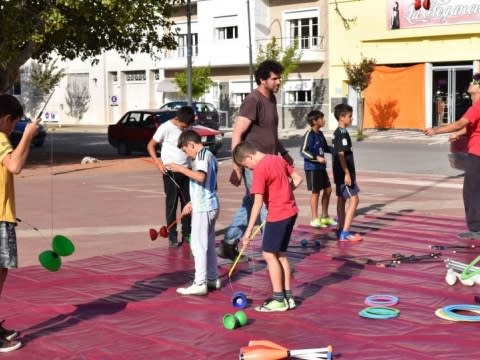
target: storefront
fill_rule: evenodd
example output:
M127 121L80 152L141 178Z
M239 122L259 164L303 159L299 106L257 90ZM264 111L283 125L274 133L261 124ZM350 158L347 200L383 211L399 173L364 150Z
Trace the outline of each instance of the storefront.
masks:
M330 102L332 106L341 101L352 102L352 89L347 86L344 62L358 63L362 57L374 59L378 65L372 76L371 83L364 93L365 103L364 128L398 128L421 129L453 122L460 118L471 103L466 91L474 73L480 72L480 36L478 30L480 22L480 0L437 0L425 1L365 0L357 2L337 1L330 5L329 13L330 27L330 44L337 44L329 49L330 59Z

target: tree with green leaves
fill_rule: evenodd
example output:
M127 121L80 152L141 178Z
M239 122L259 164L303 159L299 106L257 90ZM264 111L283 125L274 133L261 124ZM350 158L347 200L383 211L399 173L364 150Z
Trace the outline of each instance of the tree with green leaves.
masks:
M364 91L368 86L371 79L371 75L374 70L376 64L376 60L372 58L367 58L362 56L361 61L357 64L351 63L348 61L343 61L343 62L347 76L347 82L357 93L358 97L360 100L358 108L358 128L357 139L361 140L363 137L363 126L364 104Z
M61 59L73 59L78 58L82 60L93 59L92 63L96 63L94 58L104 51L115 50L128 62L132 53L144 53L157 54L162 49L174 49L176 45L174 23L171 19L176 6L185 4L184 0L149 0L141 1L119 0L11 0L0 2L0 93L7 92L13 85L18 75L20 67L30 58L44 61L56 53Z
M41 63L33 59L27 66L22 69L22 89L25 111L32 114L37 112L45 99L54 91L54 89L65 75L64 69L59 69L56 64L57 60Z
M210 87L214 84L213 80L210 77L211 71L210 67L192 67L192 98L198 99L207 92ZM175 73L175 82L180 91L181 94L187 96L188 88L188 81L187 70Z
M258 51L255 68L259 64L265 60L273 60L278 62L283 65L284 70L282 74L282 82L288 79L288 76L298 68L302 54L298 49L298 41L296 38L292 44L283 49L282 50L281 44L278 44L276 37L272 37L270 42L264 46L260 45Z

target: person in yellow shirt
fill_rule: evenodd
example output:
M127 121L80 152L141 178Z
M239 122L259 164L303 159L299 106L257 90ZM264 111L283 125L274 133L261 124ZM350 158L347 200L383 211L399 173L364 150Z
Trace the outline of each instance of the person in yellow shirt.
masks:
M14 181L13 176L20 173L24 167L32 140L38 131L40 118L28 124L20 141L14 150L9 140L9 136L12 132L16 124L23 115L23 110L22 106L16 98L11 95L5 94L0 96L0 214L0 296L2 291L9 269L17 267L17 247L15 227L16 223L15 204ZM17 331L3 328L3 320L0 324L0 352L9 352L17 349L21 347L21 342L15 339L18 335Z

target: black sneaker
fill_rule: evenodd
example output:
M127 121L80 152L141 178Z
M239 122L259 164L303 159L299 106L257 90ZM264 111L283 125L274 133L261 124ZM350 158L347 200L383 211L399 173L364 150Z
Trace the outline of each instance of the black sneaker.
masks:
M231 261L235 261L239 253L236 247L236 245L226 244L222 242L221 242L219 246L216 249L216 253L218 257L226 259L230 259Z
M5 320L4 320L0 322L0 337L1 339L12 340L16 338L19 334L17 331L4 328L3 325L3 324Z
M176 240L169 240L169 247L172 248L178 248L180 245L180 243Z
M12 341L4 339L0 339L0 352L10 352L16 350L22 346L21 342L16 340L12 340Z

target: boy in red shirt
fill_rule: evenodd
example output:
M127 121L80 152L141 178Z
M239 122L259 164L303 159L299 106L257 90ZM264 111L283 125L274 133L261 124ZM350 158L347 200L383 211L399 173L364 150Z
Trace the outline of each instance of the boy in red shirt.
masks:
M291 279L290 268L286 254L292 232L298 212L293 192L302 182L303 178L280 156L263 153L257 150L256 146L248 142L242 142L233 149L233 159L237 165L253 170L253 179L250 192L254 197L254 201L246 230L242 238L243 246L249 245L251 235L262 206L264 202L268 211L262 245L263 257L267 263L273 291L273 298L267 300L260 306L255 307L255 310L263 312L284 311L295 308L295 303L291 289Z

